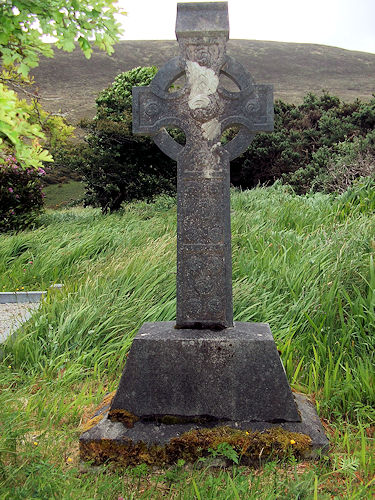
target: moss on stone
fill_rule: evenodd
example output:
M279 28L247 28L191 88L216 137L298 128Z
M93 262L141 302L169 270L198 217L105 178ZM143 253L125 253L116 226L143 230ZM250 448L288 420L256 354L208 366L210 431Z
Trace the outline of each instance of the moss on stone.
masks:
M124 423L123 424L128 428L132 428L133 427L135 422L139 421L139 417L126 410L122 409L114 409L109 411L108 417L111 421Z
M143 442L139 442L135 443L129 440L121 443L108 439L103 439L99 441L80 442L80 459L92 461L94 465L99 465L110 461L125 466L133 466L142 463L149 465L163 465L167 463L165 447L161 446L153 446L149 447Z
M181 424L185 423L183 419L173 415L163 415L165 416L155 419L158 421L159 421L163 424L168 425Z
M311 440L309 436L303 434L287 431L279 427L269 429L263 432L244 431L224 426L211 428L194 429L172 439L165 445L155 445L149 446L143 442L134 443L130 440L125 440L121 443L107 439L80 443L80 452L82 460L91 460L96 464L101 464L111 460L123 465L136 465L142 463L161 466L175 463L180 458L192 463L201 457L206 457L210 455L209 448L216 449L221 443L228 443L238 454L242 464L253 464L268 458L279 459L289 455L300 457L308 456L311 446Z
M213 421L213 420L208 417L203 416L199 416L193 417L191 416L187 417L175 415L164 415L162 416L154 416L148 420L153 421L167 425L176 425L181 424L194 423L199 425L203 425Z
M188 432L179 437L172 439L168 446L168 456L175 459L182 458L188 461L194 461L201 456L207 455L208 448L216 449L221 443L228 443L237 452L241 459L242 463L247 463L258 462L263 458L281 458L287 454L292 454L298 456L304 456L310 450L311 440L309 436L303 434L286 431L280 427L272 428L262 432L254 432L235 429L226 426L207 429L196 429Z

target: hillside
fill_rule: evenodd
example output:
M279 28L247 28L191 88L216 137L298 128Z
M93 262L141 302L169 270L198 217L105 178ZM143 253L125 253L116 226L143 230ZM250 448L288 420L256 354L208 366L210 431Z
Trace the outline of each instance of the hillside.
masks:
M375 91L375 54L347 50L323 45L246 40L230 40L228 44L228 53L242 63L258 83L273 83L276 97L291 102L300 102L303 95L309 91L318 92L325 89L347 101L357 98L368 100ZM87 61L79 49L70 54L57 50L54 59L42 59L39 67L32 71L45 109L52 111L60 111L69 121L74 122L83 117L93 116L95 108L95 99L99 91L109 85L117 74L137 66L155 65L159 66L178 53L178 45L176 41L122 41L116 44L114 54L110 56L96 49L91 59Z

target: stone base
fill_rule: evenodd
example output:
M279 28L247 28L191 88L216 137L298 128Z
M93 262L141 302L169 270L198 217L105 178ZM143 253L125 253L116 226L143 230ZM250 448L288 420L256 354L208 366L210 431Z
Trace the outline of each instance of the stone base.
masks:
M258 463L262 459L282 457L291 453L301 458L315 459L321 452L327 452L329 444L314 406L304 395L294 394L295 401L301 418L301 422L285 422L281 423L238 421L221 421L219 426L193 423L177 424L168 424L136 421L132 428L127 428L122 422L112 422L108 417L109 404L100 409L91 421L86 424L86 430L80 437L80 451L81 459L88 460L97 465L112 461L125 465L135 465L141 463L164 465L174 463L180 458L195 460L200 456L209 456L208 449L212 443L209 433L212 431L214 443L229 442L236 448L244 449L244 445L249 446L241 458L241 463L246 464Z
M176 329L174 322L145 323L134 339L116 395L107 398L80 438L81 457L99 464L109 460L115 460L126 465L144 462L161 464L170 463L179 458L190 460L209 454L208 448L223 442L232 443L236 448L249 450L244 456L249 462L260 454L264 457L277 450L278 457L291 451L300 456L314 456L318 450L327 450L328 442L314 407L304 396L292 394L278 351L267 323L236 323L234 327L220 331L183 329Z
M144 323L134 339L118 389L110 409L109 418L131 425L136 420L159 420L165 417L175 417L181 421L216 422L227 421L296 422L300 419L283 366L268 324L264 323L247 323L237 322L234 327L218 331L203 329L176 329L174 322Z

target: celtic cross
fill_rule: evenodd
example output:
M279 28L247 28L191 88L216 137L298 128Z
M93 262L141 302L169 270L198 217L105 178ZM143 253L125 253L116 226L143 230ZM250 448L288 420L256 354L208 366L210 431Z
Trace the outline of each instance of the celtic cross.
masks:
M133 88L133 133L151 135L160 149L177 162L177 198L178 202L177 257L177 328L225 328L233 326L230 215L230 162L247 148L256 132L273 130L273 94L271 85L256 85L250 76L240 64L226 54L226 44L229 34L229 27L227 2L189 3L178 4L176 27L176 34L180 49L180 55L168 61L158 72L149 86ZM168 133L165 127L177 127L184 132L186 139L184 146L177 143ZM235 137L224 146L221 142L222 133L230 127L237 127L239 131ZM238 91L232 92L225 89L220 82L220 75L225 75L237 85ZM185 74L187 82L182 89L171 92L171 85Z

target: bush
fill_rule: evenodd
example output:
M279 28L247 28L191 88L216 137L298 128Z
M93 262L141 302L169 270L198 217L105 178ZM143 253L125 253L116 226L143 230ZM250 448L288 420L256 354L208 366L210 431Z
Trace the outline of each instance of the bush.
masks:
M149 137L133 136L131 111L132 103L132 86L147 86L158 71L156 67L140 67L118 75L111 86L101 92L96 100L97 110L94 120L85 124L89 132L85 140L86 144L77 147L70 157L71 162L82 177L86 185L85 205L100 206L103 212L118 210L123 202L129 202L133 200L152 200L155 196L163 193L170 194L175 193L176 179L176 170L175 163L160 151Z
M367 159L375 157L375 97L368 103L361 103L358 99L352 103L343 103L339 98L324 92L320 97L308 92L301 105L288 104L282 101L275 101L275 131L270 134L258 134L246 152L232 163L232 183L245 189L261 184L269 184L279 179L292 185L297 193L302 194L310 190L331 192L340 186L339 177L345 164L346 179L352 181L361 176L370 175L374 172L373 161ZM366 163L361 160L367 158Z
M22 107L25 119L24 125L28 126L30 130L40 130L39 134L34 138L32 146L25 149L25 151L32 152L35 157L24 157L18 154L19 162L16 157L18 150L16 146L8 141L4 142L0 157L0 232L23 229L33 224L36 218L42 210L43 206L42 177L45 182L46 170L50 169L49 164L53 161L51 156L44 148L57 148L65 144L75 128L66 124L63 118L51 115L44 111L36 100L29 104L24 100L19 100L18 105ZM22 139L27 145L28 141L27 134L23 134Z
M65 144L61 143L49 148L49 150L54 160L52 164L45 166L46 174L44 178L44 184L46 185L61 184L73 181L81 181L81 176L74 168L74 166L77 162L81 146L75 142L70 141Z
M5 158L5 162L0 165L0 232L23 229L28 227L35 222L36 217L40 214L43 206L42 178L46 172L41 168L22 168L17 162L14 156L10 155Z
M150 201L159 194L171 194L175 192L176 176L176 170L172 160L166 157L149 138L137 138L126 132L113 134L113 125L109 122L96 122L94 126L94 133L86 139L88 143L75 150L76 155L71 158L72 164L76 163L77 170L84 180L86 192L83 204L101 208L103 213L120 209L122 203L137 200L145 200Z
M149 85L156 74L158 70L154 65L150 67L138 67L126 72L122 73L117 76L112 84L101 92L96 100L97 107L96 120L112 120L116 122L123 121L128 122L132 107L132 88L135 86L145 86Z
M324 91L320 96L308 92L301 105L288 104L278 99L275 104L275 129L273 133L257 135L245 153L231 163L231 181L234 186L248 189L260 184L271 184L279 179L292 186L296 193L303 194L309 191L342 192L357 178L374 175L375 141L375 96L368 104L357 101L346 103ZM162 193L171 194L175 193L176 175L175 163L164 155L148 137L136 137L132 135L131 124L132 86L149 85L156 72L156 67L137 68L117 76L112 85L100 93L97 99L97 111L95 119L87 125L90 132L86 139L86 146L77 150L72 159L87 185L86 204L102 207L103 212L119 209L123 202L142 199L151 200L154 196ZM224 141L229 139L237 132L231 129L226 131ZM184 139L175 131L168 131L179 142Z

